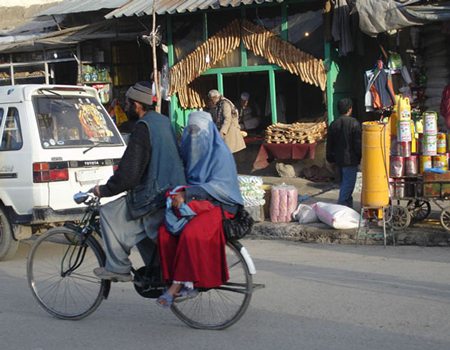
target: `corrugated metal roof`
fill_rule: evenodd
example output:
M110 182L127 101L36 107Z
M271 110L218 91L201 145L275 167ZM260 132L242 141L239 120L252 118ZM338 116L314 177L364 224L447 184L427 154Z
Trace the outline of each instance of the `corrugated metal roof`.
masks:
M41 16L45 16L75 13L97 11L103 9L116 9L124 5L131 0L66 0L36 15L36 17Z
M197 10L216 9L223 7L229 7L227 6L236 7L242 5L259 4L267 2L283 2L283 0L188 0L184 1L174 0L156 0L155 12L160 15L188 12L193 12ZM114 18L149 15L152 15L153 11L153 0L130 0L128 3L117 9L109 13L104 17L108 19Z

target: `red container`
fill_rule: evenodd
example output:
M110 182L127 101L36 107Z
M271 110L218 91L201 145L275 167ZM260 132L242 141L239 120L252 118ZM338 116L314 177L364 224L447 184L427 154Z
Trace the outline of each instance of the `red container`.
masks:
M410 156L405 158L405 175L408 176L414 176L418 174L418 157L414 155L412 155Z
M405 171L405 157L395 156L390 156L390 177L394 178L403 176Z
M406 157L410 157L411 155L411 141L407 141L405 142L398 142L399 156Z

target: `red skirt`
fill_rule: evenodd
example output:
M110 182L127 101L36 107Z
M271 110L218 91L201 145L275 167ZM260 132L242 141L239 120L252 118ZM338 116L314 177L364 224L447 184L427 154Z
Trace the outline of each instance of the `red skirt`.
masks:
M225 250L225 239L223 233L221 207L214 207L213 209L203 212L195 217L187 223L180 235L175 236L168 232L164 224L160 227L158 235L158 246L161 269L164 281L169 284L173 281L188 282L193 282L195 287L211 288L219 286L226 282L229 278ZM226 218L234 216L225 211Z

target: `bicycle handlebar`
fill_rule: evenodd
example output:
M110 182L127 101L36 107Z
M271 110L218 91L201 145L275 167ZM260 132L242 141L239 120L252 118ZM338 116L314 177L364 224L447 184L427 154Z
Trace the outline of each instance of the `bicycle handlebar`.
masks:
M99 198L92 193L86 192L79 192L75 194L74 194L73 198L74 200L77 204L81 204L83 203L87 205L94 204L98 205L99 203L100 205Z

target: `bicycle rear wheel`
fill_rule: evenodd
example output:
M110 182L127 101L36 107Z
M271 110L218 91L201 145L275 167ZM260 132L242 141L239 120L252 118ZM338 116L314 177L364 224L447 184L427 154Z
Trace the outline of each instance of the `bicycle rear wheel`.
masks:
M226 255L229 274L229 281L220 287L203 290L194 298L178 302L176 299L172 305L171 309L179 319L191 327L201 329L224 329L234 324L240 319L247 309L251 299L253 288L252 276L244 258L240 252L237 245L229 242L226 245Z
M57 227L49 230L37 239L31 249L27 264L27 272L28 282L32 292L37 301L47 312L61 319L77 320L87 316L97 309L101 302L108 282L100 279L94 275L93 269L99 266L104 266L105 256L101 247L93 237L86 236L66 228Z

